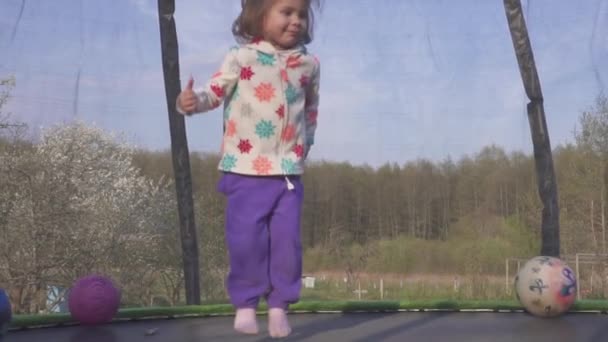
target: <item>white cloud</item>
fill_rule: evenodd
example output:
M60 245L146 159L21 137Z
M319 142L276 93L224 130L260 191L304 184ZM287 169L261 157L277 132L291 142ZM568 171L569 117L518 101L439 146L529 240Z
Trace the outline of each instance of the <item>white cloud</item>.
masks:
M132 3L136 6L136 7L142 14L156 18L158 17L158 8L157 1L151 0L128 0Z

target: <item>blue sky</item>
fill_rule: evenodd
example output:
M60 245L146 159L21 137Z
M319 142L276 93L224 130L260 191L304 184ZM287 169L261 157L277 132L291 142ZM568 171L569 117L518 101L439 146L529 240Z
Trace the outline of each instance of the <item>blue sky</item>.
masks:
M516 150L531 154L531 142L525 108L526 103L501 0L326 0L322 13L318 14L315 40L309 47L322 61L321 101L317 139L311 158L377 166L387 162L402 163L419 158L436 160L476 153L484 146L495 143L509 151ZM152 149L167 149L170 143L161 63L156 0L117 0L95 1L73 0L36 1L2 0L0 7L0 76L15 75L17 82L13 98L5 109L13 113L12 118L29 123L34 129L76 119L87 121L113 131L122 132L135 145ZM597 0L580 0L575 5L569 0L523 0L545 100L545 107L553 147L572 140L572 133L581 112L589 107L608 81L608 3ZM193 74L197 83L203 84L218 66L224 54L235 43L229 29L240 8L240 0L178 0L176 11L182 80ZM187 119L188 144L193 151L217 152L220 143L221 115L218 110Z

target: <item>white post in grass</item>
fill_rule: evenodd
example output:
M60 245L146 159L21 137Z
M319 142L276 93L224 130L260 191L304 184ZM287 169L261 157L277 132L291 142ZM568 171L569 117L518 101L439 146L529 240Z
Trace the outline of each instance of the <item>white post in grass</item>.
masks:
M382 300L384 297L384 293L383 280L381 277L380 282L380 299Z
M364 293L366 293L369 291L365 290L362 290L361 287L360 281L358 281L358 289L354 290L353 292L357 294L357 297L360 301L362 297L363 292Z
M580 287L581 281L580 281L579 262L579 253L576 253L575 258L576 276L577 284L576 289L577 293L576 298L578 300L580 300Z
M509 258L505 259L505 290L506 294L509 294Z
M589 293L593 293L594 276L594 272L592 267L592 269L590 277L590 286ZM581 286L578 284L577 282L577 286ZM578 283L578 280L577 281Z

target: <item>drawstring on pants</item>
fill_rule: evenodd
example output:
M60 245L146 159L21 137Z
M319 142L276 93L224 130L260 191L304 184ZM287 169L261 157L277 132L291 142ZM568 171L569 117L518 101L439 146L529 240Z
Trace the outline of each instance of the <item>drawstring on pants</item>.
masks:
M285 178L287 185L287 189L291 191L292 190L295 188L293 184L292 184L287 176L285 176Z

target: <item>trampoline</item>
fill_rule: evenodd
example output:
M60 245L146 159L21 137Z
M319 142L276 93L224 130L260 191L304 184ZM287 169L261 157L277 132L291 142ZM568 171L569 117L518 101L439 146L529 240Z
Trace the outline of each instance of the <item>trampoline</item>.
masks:
M604 341L608 340L608 329L606 313L607 303L603 301L579 301L568 314L552 319L537 318L526 313L514 302L459 302L455 301L417 302L400 302L355 301L351 302L306 302L293 305L290 319L293 331L286 341L492 341L555 342L578 341L583 342ZM13 328L4 339L8 342L67 341L111 342L128 341L270 341L266 328L266 317L262 308L259 315L260 334L251 336L237 334L232 328L232 319L230 305L212 305L149 309L123 309L113 323L93 327L81 326L71 322L67 315L27 316L17 317L13 323Z

